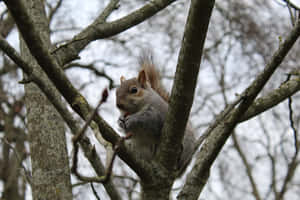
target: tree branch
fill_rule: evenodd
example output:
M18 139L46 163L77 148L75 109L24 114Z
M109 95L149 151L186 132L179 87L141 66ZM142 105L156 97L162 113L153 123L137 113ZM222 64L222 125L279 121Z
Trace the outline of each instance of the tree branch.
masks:
M247 111L240 120L240 122L246 121L273 107L280 103L300 90L300 76L286 82L282 84L279 88L274 90L268 94L255 100L252 105L251 105Z
M248 88L244 92L242 95L244 98L237 108L232 111L229 115L228 118L215 128L211 135L206 140L197 156L196 162L192 170L188 175L187 180L183 188L178 197L180 199L197 199L202 190L206 183L206 178L209 174L210 168L233 130L243 115L251 105L258 94L269 79L276 69L281 63L298 38L300 34L300 19L297 23L284 42L275 53L270 61L267 65L262 73L256 77L256 78Z
M92 110L85 99L73 86L57 63L55 59L45 47L44 43L40 36L38 31L35 26L32 20L28 14L22 2L16 0L10 1L6 0L5 2L10 11L13 16L24 39L32 54L54 84L60 92L65 98L72 107L82 118L86 119L89 114ZM99 123L101 132L103 133L107 140L113 143L118 142L118 134L113 131L108 125L100 116L96 116L95 121Z
M62 102L55 94L53 90L54 88L45 83L41 77L43 75L37 73L36 71L33 72L31 65L24 61L12 47L0 36L0 48L26 73L32 77L32 81L37 84L41 91L46 95L49 100L55 107L69 127L74 136L80 128L77 121L73 117L72 115L66 107ZM80 142L84 153L98 175L100 176L104 174L105 170L100 158L95 154L95 150L90 141L86 136ZM113 183L110 181L103 185L104 186L109 195L114 199L121 199Z
M169 170L173 170L176 162L178 158L177 157L181 148L181 144L192 104L198 75L200 62L207 31L210 18L214 4L214 0L204 0L206 1L193 0L191 4L185 30L177 66L174 83L171 94L168 112L163 130L161 142L157 153L159 161Z
M49 10L50 8L48 19L49 17L49 19L50 24L54 16L57 12L60 7L61 7L62 3L63 0L58 0L58 1L54 7L51 7L49 4Z
M4 0L9 10L14 18L17 25L30 51L49 78L66 100L71 106L83 119L87 119L92 110L90 106L87 102L85 98L77 91L68 79L64 73L63 69L59 66L55 58L50 53L48 48L46 48L38 30L37 30L22 1L16 0ZM147 177L148 175L147 171L150 171L152 167L151 167L150 163L143 162L136 158L133 153L123 145L120 148L119 154L120 158L126 162L139 176L143 177ZM98 126L103 138L112 143L112 144L116 144L120 139L119 135L108 125L106 121L97 114L93 120Z
M293 3L289 0L281 0L283 1L289 6L296 10L300 11L300 7L299 7Z
M140 23L154 15L176 0L152 0L142 7L124 17L111 22L105 22L106 14L102 13L94 22L85 29L75 36L74 36L72 40L66 44L56 49L52 52L57 58L59 62L62 66L67 63L73 60L78 58L78 54L91 42L95 40L113 36L130 28ZM116 0L111 2L117 2Z
M65 70L68 69L75 67L81 68L83 69L87 69L92 71L97 76L106 78L109 82L109 89L111 89L115 87L116 87L113 80L109 75L104 72L104 70L100 71L99 71L93 63L84 65L86 64L75 63L71 63L67 65L64 68Z

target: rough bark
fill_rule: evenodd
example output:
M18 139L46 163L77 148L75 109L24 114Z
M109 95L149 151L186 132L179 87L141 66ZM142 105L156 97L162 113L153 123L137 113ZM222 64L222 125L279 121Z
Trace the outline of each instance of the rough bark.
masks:
M43 92L55 107L60 114L68 125L71 130L72 134L76 134L80 128L79 123L75 120L70 112L65 105L61 100L60 96L57 96L56 92L56 88L54 87L52 83L46 82L44 80L45 78L41 76L41 71L37 72L36 69L34 72L31 65L23 60L13 48L4 40L0 38L0 48L18 65L25 73L30 74L31 79ZM95 153L95 149L88 138L84 137L80 142L83 151L85 155L90 162L98 176L104 176L105 170L100 158ZM117 200L121 198L115 186L111 180L107 181L109 182L103 184L108 194L112 199Z
M176 176L174 168L178 159L176 155L180 155L181 144L193 100L195 87L197 80L202 52L210 18L214 4L214 0L199 1L193 0L190 7L182 44L173 87L170 99L170 105L167 117L163 131L160 145L157 154L158 161L161 164L159 173L152 170L151 172L155 178L153 178L152 183L145 183L142 178L142 200L159 199L168 199L171 188Z
M210 135L202 146L197 158L195 165L192 170L188 175L187 180L183 188L178 197L178 199L197 199L199 195L204 187L206 183L205 178L209 172L212 165L221 150L223 146L234 129L248 109L253 103L255 99L264 86L275 71L279 66L287 54L293 46L297 40L300 34L300 20L298 20L297 24L289 34L286 39L279 48L274 54L270 61L265 68L242 94L242 99L241 103L227 115L225 120L224 118L221 123L212 131Z
M4 0L7 6L11 13L14 18L19 30L22 34L23 38L31 52L37 61L49 78L60 92L73 109L84 119L86 119L92 111L90 106L85 99L75 88L68 79L62 69L58 64L57 60L50 53L50 49L45 43L40 34L40 32L37 28L31 17L28 13L25 8L25 4L20 1L16 0ZM151 168L148 162L144 162L140 160L136 159L133 152L129 152L129 150L123 145L121 145L119 153L120 158L126 162L139 176L147 176L148 172ZM105 139L115 145L120 139L119 135L108 125L104 119L97 114L93 119L97 124L101 133Z
M78 58L78 54L91 42L98 39L108 38L124 31L144 21L163 9L175 1L176 0L153 0L146 4L142 7L134 11L126 16L111 22L107 22L105 21L107 17L110 13L106 13L105 11L96 18L94 22L75 36L73 38L69 43L58 48L54 53L56 55L57 59L62 66L67 63L73 60Z
M186 24L181 48L176 71L174 83L171 94L168 113L162 135L162 142L158 150L159 161L168 169L171 171L177 160L176 155L179 155L179 153L183 138L193 101L200 64L201 57L207 32L210 19L214 5L214 0L206 0L202 1L194 0L191 4Z
M27 128L28 128L32 168L32 185L33 199L43 199L48 200L63 199L67 200L72 198L72 193L70 179L70 172L68 162L64 124L63 121L55 109L36 85L32 83L25 85L25 100L27 115ZM40 35L48 46L50 49L50 44L48 24L43 5L43 1L37 0L27 1L27 8L36 26L40 31ZM24 42L21 42L21 56L35 68L33 70L42 71L31 55ZM45 82L49 81L46 76L46 75L41 72L42 77ZM58 92L55 94L59 96Z

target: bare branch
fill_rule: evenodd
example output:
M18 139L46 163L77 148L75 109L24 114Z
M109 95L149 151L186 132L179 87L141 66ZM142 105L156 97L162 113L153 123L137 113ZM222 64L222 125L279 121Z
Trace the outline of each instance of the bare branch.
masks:
M90 106L87 102L85 98L79 93L66 76L63 70L59 65L54 57L50 53L49 49L45 46L44 42L41 37L40 34L28 13L27 10L23 4L23 1L15 0L4 0L11 13L14 18L19 29L26 43L32 54L49 78L66 100L71 106L83 119L87 119L87 118L92 110ZM135 157L133 153L129 149L122 145L118 155L133 169L141 176L146 177L150 175L147 172L151 170L152 167L150 163L143 162ZM94 122L97 124L102 135L105 139L115 145L120 139L119 135L110 127L104 119L97 114L94 118Z
M49 17L48 16L49 20L50 24L54 16L57 12L60 7L61 7L63 0L58 0L58 1L54 7L50 7L49 5L50 8Z
M196 143L195 150L193 151L196 151L203 142L211 133L225 118L235 107L238 104L242 101L243 97L242 95L239 95L237 99L232 103L226 106L226 107L221 113L216 116L214 120L205 131L199 138Z
M258 94L274 72L281 63L293 45L297 40L300 34L300 20L298 20L297 24L289 34L284 42L274 54L270 62L266 66L263 72L259 74L249 87L242 93L245 94L242 102L229 115L229 117L216 127L212 133L207 139L203 145L197 157L196 163L193 169L188 175L188 177L183 189L179 194L178 198L184 198L195 199L198 197L206 183L206 178L209 173L211 166L225 143L230 135L232 131L238 123L240 119L250 106Z
M90 183L93 193L97 200L100 200L100 198L97 192L94 187L93 183Z
M68 69L74 67L78 67L84 69L88 69L94 72L95 74L95 75L106 78L109 82L109 89L111 89L115 87L113 79L107 74L103 71L99 71L94 64L88 64L86 65L78 63L69 63L71 64L67 64L64 68L64 69ZM113 64L111 63L105 63L111 65Z
M68 125L74 135L75 135L80 128L77 121L73 117L72 115L66 107L62 102L55 94L53 90L54 87L50 87L41 79L41 75L34 73L30 65L22 59L14 49L0 36L0 48L20 67L21 67L24 72L31 75L33 82L35 82L55 107L60 114ZM94 149L91 144L91 143L87 137L85 137L79 141L83 149L85 155L92 165L95 170L99 176L104 174L104 168L102 163L100 159L94 151ZM103 185L104 186L109 195L114 199L121 199L113 183L110 181Z
M292 158L291 162L288 165L287 173L284 179L283 184L281 188L279 193L276 193L276 199L280 200L285 199L283 198L288 189L288 185L291 181L295 174L296 170L299 165L299 162L297 160L298 152L296 152ZM274 181L276 181L275 179Z
M126 136L121 138L118 143L116 143L112 157L108 164L107 169L104 175L99 177L88 177L84 176L79 173L77 168L78 158L78 153L79 147L77 142L75 141L77 140L73 140L74 151L73 162L71 169L71 171L75 174L78 179L84 182L90 182L107 183L111 177L113 165L115 159L118 151L120 150L120 146L124 145L124 142L125 140L130 138L131 136L131 134L127 134Z
M283 1L289 6L296 10L300 11L300 7L299 7L289 0L281 0Z
M240 120L240 122L242 122L250 119L271 108L282 102L286 99L294 94L300 90L300 76L299 76L282 84L279 88L274 90L268 94L255 100L252 105L251 105L247 111Z
M54 84L72 107L82 118L86 119L89 114L91 109L84 97L77 91L65 75L63 71L56 61L54 57L50 55L49 49L45 47L44 42L40 36L39 32L36 28L31 18L27 12L25 7L21 1L5 1L7 6L17 23L19 29L22 34L24 39L32 54ZM105 121L98 115L96 115L95 120L98 124L101 132L106 138L109 141L113 143L117 142L119 137Z
M79 52L84 48L91 42L98 39L102 39L108 37L110 37L126 30L140 23L154 15L175 1L176 0L154 0L149 2L141 8L135 11L124 17L111 22L104 22L104 18L107 14L102 13L94 22L85 29L75 36L73 38L70 42L54 50L52 53L56 55L58 61L62 66L67 63L73 60L78 58ZM117 1L113 1L109 5L114 3Z
M292 179L298 166L299 162L297 161L297 157L299 152L299 148L298 133L296 128L294 124L293 114L292 103L292 97L289 97L288 100L289 116L290 126L292 130L294 139L295 152L290 163L288 165L288 169L282 186L281 189L276 198L279 200L283 199L284 196L288 189L287 187L290 182ZM291 75L288 75L286 82L289 81Z
M96 20L97 21L102 22L100 21L105 22L110 15L114 10L119 8L119 4L120 0L111 0L104 10L103 11Z
M293 114L292 102L292 98L291 95L288 99L289 116L290 126L293 132L294 138L295 154L297 156L299 150L298 147L298 135L297 130L294 123ZM286 82L290 80L291 75L288 75Z
M200 62L207 31L210 18L214 4L214 0L201 1L195 0L191 2L191 4L186 25L179 57L173 86L170 99L168 112L162 133L161 140L157 153L160 163L169 170L172 170L178 158L174 155L179 155L180 148L189 115L193 100L196 83L200 66Z
M96 107L87 119L85 124L82 128L82 129L79 130L78 133L75 134L72 139L73 143L77 143L82 137L84 133L97 113L100 106L105 102L106 102L108 96L108 92L106 88L102 93L102 97Z

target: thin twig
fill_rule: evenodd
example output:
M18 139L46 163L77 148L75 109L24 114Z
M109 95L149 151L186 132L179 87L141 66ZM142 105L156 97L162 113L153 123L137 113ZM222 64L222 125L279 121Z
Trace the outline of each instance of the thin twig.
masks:
M62 0L59 0L55 6L53 8L50 4L49 8L50 10L48 18L49 18L49 22L51 22L53 18L53 17L57 12L59 8L60 8L62 4Z
M289 118L290 126L293 132L294 140L295 151L295 155L297 155L299 150L298 145L298 137L297 130L294 123L293 116L292 101L292 97L290 97L292 96L288 97L288 102L289 114ZM289 74L288 73L287 78L285 82L288 82L290 80L291 74Z
M102 22L106 21L106 20L110 15L113 11L119 8L119 1L121 0L111 0L109 3L98 18L97 17L96 21L102 21Z
M93 183L92 182L90 183L93 193L97 200L101 200L97 192L94 187Z
M206 130L199 138L196 143L196 145L194 151L195 152L203 142L210 134L219 123L223 121L223 120L235 107L238 103L240 103L243 98L244 95L238 95L238 97L235 101L230 104L228 104L224 110L219 114L215 117L215 119L209 126Z
M82 128L72 139L74 149L73 162L72 164L71 171L75 174L77 178L84 182L93 182L106 183L109 179L111 175L114 161L120 146L124 141L130 137L132 137L130 133L123 137L116 143L112 157L108 165L106 172L104 176L96 177L88 177L81 175L78 171L78 157L79 145L78 143L84 134L85 131L93 119L99 107L107 100L108 94L107 89L105 89L102 94L102 97L91 115L90 115L85 124Z
M106 102L108 96L108 92L107 89L105 89L102 94L102 98L100 100L98 104L94 110L88 118L85 124L79 132L74 136L73 137L72 139L73 143L77 143L82 137L87 128L90 124L97 112L99 107L105 102Z
M299 151L299 147L297 130L294 123L293 116L292 102L292 98L291 95L288 99L289 117L290 126L293 132L295 152L290 163L288 163L288 168L286 176L285 176L283 184L281 190L278 194L278 199L283 199L284 195L287 191L288 188L287 187L288 184L292 179L293 178L298 165L297 158ZM285 82L287 82L289 81L292 74L288 74Z
M123 144L125 140L129 139L131 137L131 133L128 133L125 137L121 137L121 139L116 143L112 157L108 165L106 172L103 176L99 177L86 177L80 174L77 169L78 157L77 159L78 149L78 143L75 143L74 146L74 153L73 164L71 170L76 176L79 179L84 182L91 182L106 183L109 179L112 173L113 164L117 154L119 150L119 147Z
M84 65L86 64L76 63L71 63L64 66L64 70L69 69L73 67L78 67L83 69L87 69L93 71L95 75L106 78L109 82L109 89L111 89L115 87L115 85L113 79L109 76L103 71L99 71L96 67L95 62L92 62L94 63ZM104 61L104 64L107 65L114 65L111 63L107 63L109 62Z
M74 150L73 161L72 165L71 170L80 180L87 182L103 182L102 177L94 177L96 178L86 177L82 176L77 170L78 157L79 145L78 143L79 141L83 136L87 128L90 124L98 110L99 107L105 102L106 102L108 96L108 92L106 88L102 93L102 97L96 107L86 121L85 125L74 135L72 139Z

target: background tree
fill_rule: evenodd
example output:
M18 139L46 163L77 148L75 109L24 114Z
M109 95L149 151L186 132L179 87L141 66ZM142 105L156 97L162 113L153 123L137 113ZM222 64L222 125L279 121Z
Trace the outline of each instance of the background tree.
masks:
M9 1L1 2L1 48L13 61L3 54L1 60L0 105L1 163L2 199L30 199L29 181L34 198L43 194L37 191L40 176L36 176L34 163L46 164L49 176L42 178L51 182L46 189L58 188L56 195L70 196L70 191L51 181L51 176L71 180L66 164L62 164L64 171L58 166L63 163L60 156L72 158L74 149L69 133L77 134L93 110L87 102L95 106L101 97L102 90L108 86L111 90L107 103L102 105L84 137L80 140L79 165L72 180L74 199L101 197L115 199L139 199L139 192L147 199L167 199L170 189L174 197L178 194L178 199L197 199L200 193L203 198L214 199L296 199L299 193L297 170L299 158L298 154L299 104L299 95L291 96L300 90L298 52L299 42L290 50L299 35L298 15L299 7L293 1L240 1L232 0L224 2L204 1L191 1L191 6L185 1L90 1L86 3L74 1ZM155 162L147 164L136 158L134 152L130 152L121 145L118 154L121 159L115 162L111 179L107 183L94 184L91 193L88 182L100 181L105 171L103 162L106 152L110 152L111 146L100 137L100 133L106 140L115 145L120 141L120 136L113 130L118 130L116 125L117 113L114 104L114 88L118 85L119 75L136 76L136 58L144 48L153 50L165 84L170 91L177 62L177 70L172 92L170 114L176 118L168 118L157 157ZM40 132L41 138L50 141L39 146L41 151L28 150L34 145L29 117L25 115L23 89L18 83L21 78L20 68L29 76L21 81L26 86L37 85L58 111L69 128L67 136L70 152L54 153L66 147L54 140L59 136ZM170 168L174 160L167 159L177 152L192 101L194 102L190 117L200 139L204 141L187 171L187 176L175 182ZM14 21L25 42L21 50L22 58L8 45L7 41L18 49ZM54 122L55 128L43 128L63 136L61 126L54 119L63 122L59 117L45 117L45 122ZM23 48L26 44L34 58L24 54ZM78 178L78 173L96 177L89 180L84 176ZM38 103L48 109L43 114L50 114L50 107L43 103ZM26 111L30 114L30 105L26 102ZM52 158L38 154L43 151ZM32 125L42 125L42 119ZM281 62L287 52L289 53L282 64ZM28 99L38 100L29 94ZM212 18L209 14L214 4ZM202 61L200 69L198 67L201 55ZM42 15L45 8L47 19ZM196 84L197 70L200 75ZM61 94L56 95L55 86ZM50 200L57 197L44 196ZM33 60L38 62L34 69ZM49 78L42 78L44 72ZM210 24L207 35L205 29ZM55 175L63 171L65 175ZM241 125L235 128L237 124L245 121ZM62 101L60 95L64 98L66 102ZM157 168L158 174L153 173Z

